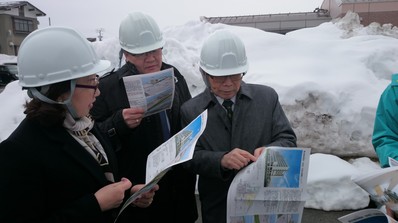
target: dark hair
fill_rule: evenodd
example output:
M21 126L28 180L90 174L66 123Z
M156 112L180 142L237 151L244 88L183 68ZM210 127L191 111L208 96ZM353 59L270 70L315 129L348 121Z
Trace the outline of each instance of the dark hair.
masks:
M122 60L124 52L128 52L122 49L120 49L119 54L119 69L121 66Z
M65 118L66 110L65 105L56 104L52 104L39 100L41 99L34 98L25 104L25 109L24 113L26 114L26 119L34 120L38 122L43 125L48 126L62 125ZM44 95L51 100L56 101L61 95L70 91L70 80L49 85L48 91ZM40 90L40 87L37 88Z

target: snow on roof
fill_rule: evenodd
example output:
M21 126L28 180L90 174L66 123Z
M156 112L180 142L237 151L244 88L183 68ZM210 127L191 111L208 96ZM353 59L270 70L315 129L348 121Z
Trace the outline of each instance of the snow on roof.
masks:
M42 11L27 1L11 1L7 2L0 2L0 11L7 11L12 9L13 8L17 8L22 6L26 6L27 5L28 7L33 9L37 11L36 16L46 16L46 14Z

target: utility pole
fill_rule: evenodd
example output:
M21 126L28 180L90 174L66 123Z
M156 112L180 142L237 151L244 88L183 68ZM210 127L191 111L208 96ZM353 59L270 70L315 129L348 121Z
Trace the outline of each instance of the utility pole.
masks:
M98 37L99 41L102 41L103 36L104 28L99 28L95 31L98 33Z

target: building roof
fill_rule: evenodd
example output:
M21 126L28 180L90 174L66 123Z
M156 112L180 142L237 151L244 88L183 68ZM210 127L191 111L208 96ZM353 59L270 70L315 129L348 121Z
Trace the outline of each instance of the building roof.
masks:
M398 0L337 0L335 1L339 4L344 3L367 3L382 2L395 2Z
M12 1L8 2L0 2L0 11L8 11L14 8L17 8L21 6L28 6L28 10L31 11L36 11L36 16L46 16L46 14L42 11L27 1Z
M257 28L265 31L279 33L284 34L291 31L303 28L313 27L318 25L324 22L327 22L331 20L328 10L321 9L317 8L313 12L291 13L268 14L256 15L235 16L221 17L206 17L202 16L200 21L205 21L213 24L217 23L221 23L231 25L250 27Z
M212 23L237 24L255 23L262 22L279 21L283 20L286 21L290 21L310 19L315 19L321 17L329 17L327 10L323 10L323 11L295 13L287 13L271 14L251 15L237 16L215 17L201 17L201 21L206 21Z

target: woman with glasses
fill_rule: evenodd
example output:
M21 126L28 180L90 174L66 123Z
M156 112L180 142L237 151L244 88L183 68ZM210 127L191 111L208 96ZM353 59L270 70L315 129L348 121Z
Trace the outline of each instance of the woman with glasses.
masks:
M271 146L296 147L296 136L278 101L278 95L271 87L246 83L241 80L248 70L248 64L244 44L238 37L229 31L219 30L209 36L205 41L201 50L199 67L204 81L207 87L204 91L184 104L181 109L181 115L185 126L206 109L208 110L208 118L206 128L196 145L193 159L185 164L195 173L199 175L198 188L201 204L201 210L203 223L227 223L227 196L229 187L236 173L250 163L256 161L264 147Z
M116 166L116 159L107 137L103 137L88 114L96 98L99 94L97 73L106 70L110 65L109 61L99 60L92 47L86 39L72 29L61 27L50 27L33 32L25 38L21 45L18 58L19 74L19 83L33 99L26 103L25 118L11 135L0 144L0 222L24 222L28 223L57 222L78 222L113 223L117 214L118 208L129 195L144 186L139 184L131 189L131 182L126 178L120 178ZM132 204L142 207L150 206L156 187L152 190L146 193Z

